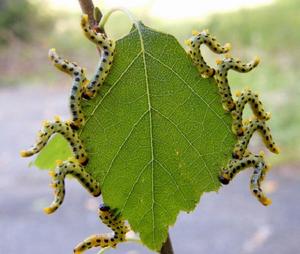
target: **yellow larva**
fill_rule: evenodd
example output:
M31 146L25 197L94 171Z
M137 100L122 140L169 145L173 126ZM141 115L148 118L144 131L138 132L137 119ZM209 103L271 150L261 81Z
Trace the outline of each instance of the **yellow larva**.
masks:
M210 48L214 53L220 54L227 53L230 49L231 47L229 43L228 43L223 46L222 47L218 41L217 43L216 38L215 38L209 34L208 30L205 30L201 32L193 32L193 36L188 40L185 41L185 44L189 46L190 49L189 49L188 53L197 67L199 71L199 73L205 77L209 77L213 76L215 72L213 68L209 67L203 58L200 49L200 45L204 44Z
M247 103L249 103L256 118L264 120L269 120L270 118L270 113L266 112L265 111L261 101L259 99L258 94L253 93L250 89L248 89L241 93L238 92L237 95L238 98L236 102L235 101L236 106L234 110L231 113L233 120L232 128L233 132L239 136L243 134L244 129L243 128L243 116L242 118L244 108Z
M214 77L217 83L220 95L221 95L223 108L227 111L231 111L235 109L235 103L233 100L230 87L228 83L228 72L230 69L235 70L235 71L244 73L248 72L257 66L259 62L259 58L256 58L252 61L248 63L243 63L239 60L235 60L235 59L230 57L226 57L225 59L217 61L217 69Z
M125 221L120 218L115 211L111 210L108 206L100 205L98 212L100 217L101 221L113 230L113 233L101 234L97 235L93 235L89 237L75 247L74 252L76 254L80 254L91 248L95 247L99 247L103 248L108 247L116 247L117 244L126 240L125 237L127 232L129 232L129 226L125 225Z
M83 14L81 21L81 26L84 32L84 35L91 41L101 50L101 54L97 69L93 77L86 87L85 96L92 98L96 95L100 87L103 83L107 76L109 71L112 64L114 53L115 46L115 42L109 39L106 35L102 33L98 33L91 28L88 22L88 16Z
M254 119L256 120L249 121L249 122L244 128L245 130L243 136L239 137L237 143L234 148L233 153L233 158L237 159L241 159L243 157L244 153L248 146L250 140L254 132L257 131L260 133L267 148L272 152L277 154L279 153L279 149L278 147L273 140L271 133L270 128L266 126L266 124L264 120Z
M48 214L52 213L58 209L63 202L65 194L65 178L67 175L71 175L79 181L82 185L85 188L95 197L100 196L101 192L99 184L91 176L91 175L86 172L81 164L79 164L77 160L71 159L66 161L57 161L57 166L55 171L50 171L50 175L52 176L52 181L51 185L54 190L54 196L55 196L54 200L49 207L45 208L44 211Z
M54 134L58 133L65 137L69 143L73 151L74 158L78 160L81 165L86 165L88 161L88 157L81 140L78 136L77 132L72 129L70 122L62 122L60 117L56 116L54 122L45 121L43 124L43 128L38 133L36 142L30 149L21 151L21 157L28 157L36 154L41 151L43 147L45 147L48 141L52 136Z
M71 119L72 123L71 124L72 128L77 129L84 123L84 116L81 107L81 101L83 93L84 93L85 85L88 81L87 82L86 76L84 70L75 63L70 62L59 57L55 49L49 49L49 57L54 66L58 69L72 76L73 78L73 83L70 96L69 103L71 115Z
M250 187L251 191L256 197L263 205L267 205L271 204L271 200L266 197L261 188L261 183L264 179L266 172L270 167L265 163L263 155L254 155L250 153L239 159L233 159L228 163L227 167L223 169L219 177L220 181L224 184L228 184L233 178L236 174L245 169L250 167L254 167L255 169L251 177Z

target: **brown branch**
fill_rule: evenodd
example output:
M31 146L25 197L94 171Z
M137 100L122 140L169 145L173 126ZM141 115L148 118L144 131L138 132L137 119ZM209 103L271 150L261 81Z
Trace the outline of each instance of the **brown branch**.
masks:
M171 241L169 234L168 235L168 236L167 240L162 247L161 251L160 249L160 254L174 254L174 253Z
M95 29L100 32L105 33L105 31L100 29L98 26L99 23L102 17L102 14L99 8L98 11L98 15L96 15L98 20L95 19L94 14L94 5L92 0L78 0L79 2L83 13L88 15L90 25ZM162 247L161 251L160 249L160 254L174 254L171 241L169 234L167 240Z
M104 33L104 30L101 30L98 26L99 23L102 17L102 14L100 10L98 9L99 11L97 17L98 20L95 19L94 14L94 5L92 0L78 0L81 7L83 13L88 15L90 25L97 31L100 32Z

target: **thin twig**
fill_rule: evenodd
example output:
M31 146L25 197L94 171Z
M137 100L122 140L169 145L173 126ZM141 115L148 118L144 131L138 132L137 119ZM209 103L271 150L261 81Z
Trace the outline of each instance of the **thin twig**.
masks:
M83 13L88 15L90 25L99 32L105 33L104 32L104 30L99 29L98 25L102 17L102 14L100 10L100 14L98 18L99 20L96 21L94 15L94 5L92 0L78 0L79 2Z
M174 254L174 253L171 241L169 234L168 235L168 236L167 240L162 247L161 251L160 249L160 254Z
M102 17L101 10L100 13L99 20L96 21L94 15L94 5L92 0L78 0L79 2L83 13L88 15L90 25L100 32L105 32L104 29L99 29L98 25ZM160 254L174 254L174 253L171 241L169 234L167 240L162 247L161 251L160 249Z

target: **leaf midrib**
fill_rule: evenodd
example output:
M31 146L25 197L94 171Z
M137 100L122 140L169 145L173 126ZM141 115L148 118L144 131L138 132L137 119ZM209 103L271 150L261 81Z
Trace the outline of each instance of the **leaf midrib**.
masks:
M151 206L152 216L152 242L154 245L155 241L155 218L154 207L155 203L154 180L154 148L153 137L152 110L149 83L148 75L145 52L144 41L141 30L140 26L141 22L137 22L137 29L140 39L141 45L141 49L144 66L145 79L146 85L147 97L149 116L149 128L151 151L151 155L152 183L152 202Z

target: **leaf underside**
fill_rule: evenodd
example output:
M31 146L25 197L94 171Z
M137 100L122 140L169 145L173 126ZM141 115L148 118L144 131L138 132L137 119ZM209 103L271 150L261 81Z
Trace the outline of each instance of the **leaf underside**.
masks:
M101 183L104 202L113 208L117 208L128 221L134 231L139 233L144 244L154 250L159 250L166 239L169 225L174 225L179 211L193 211L203 192L216 191L220 186L218 179L219 170L229 161L235 138L231 131L231 116L224 112L215 82L211 79L202 79L184 50L173 36L161 33L148 28L140 22L126 37L117 41L116 51L112 69L99 94L95 99L84 102L83 109L86 116L86 123L80 131L80 135L86 147L90 159L86 169Z

